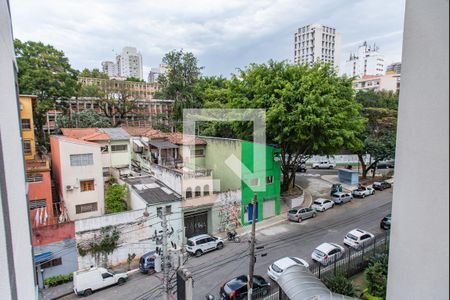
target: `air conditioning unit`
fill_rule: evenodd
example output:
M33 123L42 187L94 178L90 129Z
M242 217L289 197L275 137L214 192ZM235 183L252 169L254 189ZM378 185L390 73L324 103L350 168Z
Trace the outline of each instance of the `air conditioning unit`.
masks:
M75 188L71 185L67 185L66 187L66 191L71 191Z

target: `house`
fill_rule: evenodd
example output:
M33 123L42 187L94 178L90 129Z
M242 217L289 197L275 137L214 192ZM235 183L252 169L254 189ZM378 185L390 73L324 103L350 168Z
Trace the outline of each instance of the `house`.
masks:
M65 136L52 135L50 138L51 152L54 176L62 208L62 212L64 221L81 219L96 216L104 215L104 183L101 144Z
M30 95L20 95L19 99L20 103L20 107L21 127L23 143L23 152L25 160L26 174L26 179L28 190L28 194L30 214L30 223L33 228L50 224L55 224L57 220L58 207L53 205L52 190L52 185L50 171L50 163L45 150L36 146L36 140L34 130L33 113L33 109L36 104L37 97Z

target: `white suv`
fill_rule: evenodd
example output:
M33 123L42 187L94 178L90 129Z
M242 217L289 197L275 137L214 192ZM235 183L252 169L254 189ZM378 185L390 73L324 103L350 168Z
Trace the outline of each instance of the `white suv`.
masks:
M344 239L344 244L353 248L358 249L359 249L366 244L371 241L374 237L375 236L371 233L360 229L355 229L347 233L347 234Z
M207 252L218 249L222 249L224 245L223 240L219 237L215 237L205 234L201 234L203 235L199 235L189 238L187 241L186 251L189 253L198 257Z
M314 163L312 164L312 168L317 169L331 169L336 167L336 164L329 161L319 161L321 162Z

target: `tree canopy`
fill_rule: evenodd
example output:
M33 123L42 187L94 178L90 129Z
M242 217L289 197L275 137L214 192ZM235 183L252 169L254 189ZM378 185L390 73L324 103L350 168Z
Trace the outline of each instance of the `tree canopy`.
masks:
M97 68L90 70L88 68L84 68L80 73L79 76L82 77L96 78L105 79L109 79L109 76L105 73L104 73Z
M111 123L109 119L103 115L91 109L87 109L77 113L76 112L71 115L63 115L57 119L57 128L94 128L92 127L102 128L111 127Z
M105 201L105 208L107 213L112 213L121 212L126 210L126 207L125 198L127 194L127 188L125 184L122 185L120 184L115 183L108 187L108 188L106 192Z

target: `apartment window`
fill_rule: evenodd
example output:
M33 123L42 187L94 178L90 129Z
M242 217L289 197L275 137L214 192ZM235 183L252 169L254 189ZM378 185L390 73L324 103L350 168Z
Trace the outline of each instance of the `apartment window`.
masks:
M111 151L114 152L126 152L128 149L127 145L111 145Z
M89 154L78 154L70 155L70 162L71 166L80 166L93 165L93 154L91 153L87 153Z
M186 194L185 198L188 199L188 198L192 198L192 192L191 188L187 188L186 190Z
M24 130L30 130L31 128L31 123L30 119L21 119L21 123L23 131Z
M84 213L88 212L97 211L98 207L97 206L97 202L92 202L94 203L89 203L78 205L76 205L76 214Z
M32 153L31 140L24 140L23 143L23 150L25 155L31 155Z
M259 184L259 179L257 178L252 178L254 179L250 179L249 185L252 186L258 186Z
M201 189L198 185L195 189L195 197L201 197Z
M204 156L204 149L195 149L194 151L194 155L197 156Z
M109 148L108 145L104 145L106 146L103 146L99 149L101 149L101 153L109 152L108 151Z
M42 264L41 263L41 268L45 269L46 268L54 267L55 266L62 265L62 258L56 258L54 259L53 259Z
M274 177L272 176L267 176L266 179L266 184L270 184L273 183Z
M28 173L26 177L26 182L42 182L43 180L43 175L39 173L35 174Z
M83 180L81 181L80 182L80 190L81 192L90 191L95 191L94 180Z
M209 189L209 185L205 185L204 187L203 194L204 196L208 196L210 194Z

